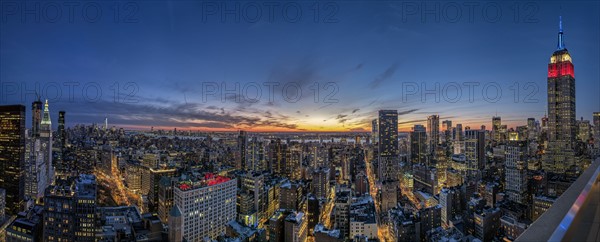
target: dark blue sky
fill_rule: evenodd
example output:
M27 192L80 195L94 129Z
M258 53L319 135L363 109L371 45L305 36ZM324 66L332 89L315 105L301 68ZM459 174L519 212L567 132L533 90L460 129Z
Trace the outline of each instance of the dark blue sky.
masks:
M367 130L378 109L398 109L402 115L399 119L401 130L424 121L429 114L439 114L441 118L477 127L482 124L491 127L491 117L497 114L512 126L525 124L528 117L541 118L545 113L547 63L557 44L558 16L562 14L566 46L573 58L577 85L577 116L591 119L592 112L600 110L600 4L596 1L491 2L397 1L348 1L324 2L300 1L274 4L260 1L216 2L173 1L117 2L102 1L68 7L64 2L29 2L3 1L0 7L0 56L1 104L20 103L30 106L37 83L44 98L50 98L50 106L55 124L58 110L67 110L67 123L101 123L107 116L111 124L129 127L177 127L181 129L318 130ZM238 82L240 92L256 102L235 99L234 95L221 96L222 87L234 89ZM277 83L269 99L268 83ZM474 84L473 100L469 100L469 86ZM318 83L319 94L315 101L314 83ZM432 90L422 101L423 88ZM256 96L257 86L261 88L261 97ZM457 87L461 87L462 96L457 96ZM287 96L282 93L283 86L287 88ZM498 87L503 94L497 96Z

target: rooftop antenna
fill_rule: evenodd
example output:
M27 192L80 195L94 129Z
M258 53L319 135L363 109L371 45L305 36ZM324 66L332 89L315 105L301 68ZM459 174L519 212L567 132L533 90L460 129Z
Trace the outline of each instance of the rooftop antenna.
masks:
M558 41L557 48L558 50L562 50L566 48L565 47L563 36L562 16L563 15L559 15L559 26ZM560 8L560 12L562 12L562 5Z

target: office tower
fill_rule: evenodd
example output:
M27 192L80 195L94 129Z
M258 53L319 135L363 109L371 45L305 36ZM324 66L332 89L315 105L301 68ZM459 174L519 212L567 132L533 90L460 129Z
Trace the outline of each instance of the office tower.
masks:
M378 122L379 122L378 130L379 136L378 152L379 166L378 178L380 181L391 180L398 180L398 168L399 164L398 155L398 115L397 110L380 110Z
M575 112L576 112L574 67L571 57L564 44L563 39L562 18L559 24L558 43L557 50L552 54L548 68L548 144L543 163L543 169L548 172L563 173L572 165L574 164L575 158L574 146L576 137Z
M600 155L600 112L594 112L593 115L593 128L594 138L595 156L596 156Z
M65 111L59 111L58 124L57 134L61 149L62 148L64 148L66 144L66 140L65 121Z
M22 209L24 193L24 176L25 144L26 139L25 130L25 106L21 105L10 105L8 106L0 106L0 188L6 189L6 211L7 215L15 215Z
M279 176L284 175L286 170L285 159L285 155L287 152L287 144L282 143L281 139L274 139L276 140L271 140L268 146L268 157L270 165L269 165L271 170L274 174Z
M330 179L330 168L329 168L323 167L325 168L319 168L313 172L312 189L312 191L315 197L319 199L326 199L329 197L330 185L329 187Z
M462 141L464 137L463 136L463 131L462 124L457 124L455 128L453 130L453 135L454 141Z
M267 169L267 164L266 160L265 147L263 141L257 139L257 137L253 137L250 141L246 143L245 156L244 156L246 160L244 164L245 165L242 169L245 171L252 172L259 171L263 171Z
M528 181L527 174L528 161L527 152L527 142L511 141L506 145L505 168L505 185L506 195L508 195L508 200L526 205L527 181Z
M485 135L484 131L478 130L465 130L465 152L467 167L467 175L471 178L475 178L485 167Z
M56 160L53 161L55 168L55 177L62 177L69 176L69 172L71 172L71 168L64 160L63 154L66 144L65 116L65 111L59 111L58 122L58 128L56 133L58 144L53 146L58 147L55 149L56 155Z
M150 168L148 172L149 189L148 194L149 210L155 213L158 209L159 199L159 191L160 181L162 177L172 177L176 175L176 168L163 166L159 168Z
M501 129L502 124L501 123L501 117L497 116L493 116L495 117L492 117L492 140L496 142L503 142L503 139Z
M381 184L381 206L381 211L386 211L396 206L397 202L399 181L399 158L398 125L398 114L396 110L379 110L378 129L379 133L378 156L378 179Z
M372 119L371 126L372 126L371 135L372 144L377 144L379 141L379 128L378 130L379 126L378 121L379 120L375 119L373 121Z
M452 121L450 120L445 120L443 121L442 122L442 127L443 131L451 131L453 127L452 125Z
M54 173L52 149L53 144L52 129L52 125L49 110L48 100L47 99L44 105L43 115L40 126L40 136L41 148L45 165L46 165L45 170L46 177L44 177L46 184L51 184L54 179Z
M537 131L536 122L535 118L528 118L527 121L527 139L532 140L534 140L538 135Z
M145 193L143 193L142 184L142 180L150 175L144 173L148 173L148 168L144 166L138 161L128 161L125 168L126 172L124 173L124 177L127 189L136 194L143 194L147 195L149 191L149 186L147 186Z
M247 139L247 135L246 131L244 131L240 130L237 139L237 143L238 153L236 157L237 160L236 165L238 169L242 169L242 170L246 168L246 157Z
M42 111L43 105L42 101L38 98L38 100L34 101L32 104L32 129L31 136L34 137L39 137L41 125L42 117Z
M174 188L174 205L169 218L169 235L170 241L176 242L187 241L199 241L205 238L215 239L225 231L226 224L236 218L236 206L237 180L222 176L207 173L203 176L192 176L185 180L180 181Z
M427 140L429 152L428 153L431 157L435 157L435 151L438 145L439 141L439 115L432 115L428 117L427 124Z
M43 197L45 188L48 184L47 173L47 160L44 156L48 154L42 146L42 139L39 137L27 137L25 152L26 152L24 168L25 169L24 180L25 198L35 201Z
M428 148L426 128L422 125L414 125L410 134L410 161L412 164L416 164L429 165L428 162L427 155Z
M164 224L168 224L169 214L173 206L174 186L177 182L179 178L173 177L163 176L160 180L159 184L158 195L158 216Z
M96 179L94 175L89 175L83 174L78 177L72 177L66 180L59 179L52 185L46 188L44 200L43 232L45 241L96 241L96 217L97 197Z
M303 155L302 147L297 143L290 145L287 147L284 160L285 160L285 173L286 177L292 180L300 180L302 177L302 153Z
M443 121L442 122L442 130L444 134L444 142L450 142L452 139L452 129L453 131L452 121L450 120L445 120Z

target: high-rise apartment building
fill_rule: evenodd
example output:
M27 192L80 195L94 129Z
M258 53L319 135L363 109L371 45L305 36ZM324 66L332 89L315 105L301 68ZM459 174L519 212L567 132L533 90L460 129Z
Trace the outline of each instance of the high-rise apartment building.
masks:
M326 167L322 167L324 168L319 168L313 172L312 189L312 191L316 198L321 199L326 199L329 197L330 187L329 182L330 184L330 168Z
M245 153L246 152L245 156L244 156L246 160L244 164L243 170L250 172L255 172L267 170L267 155L265 151L265 144L262 140L258 140L258 137L253 137L250 141L246 143Z
M465 152L467 167L467 174L470 178L474 178L478 174L485 168L485 135L484 131L480 130L465 130Z
M398 154L399 149L398 144L398 114L397 110L380 110L378 122L379 123L378 130L379 135L378 151L379 167L378 178L380 181L391 180L398 180L398 169L399 165Z
M506 195L508 195L508 200L526 205L527 181L528 181L527 174L528 161L527 152L527 142L515 141L511 141L506 145L505 166L505 185Z

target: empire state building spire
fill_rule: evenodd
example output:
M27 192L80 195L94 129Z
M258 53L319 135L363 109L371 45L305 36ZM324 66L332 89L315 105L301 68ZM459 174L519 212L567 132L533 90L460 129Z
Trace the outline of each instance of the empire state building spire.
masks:
M557 48L558 50L562 50L566 48L565 47L563 37L562 17L563 16L559 16L559 26L558 41Z

